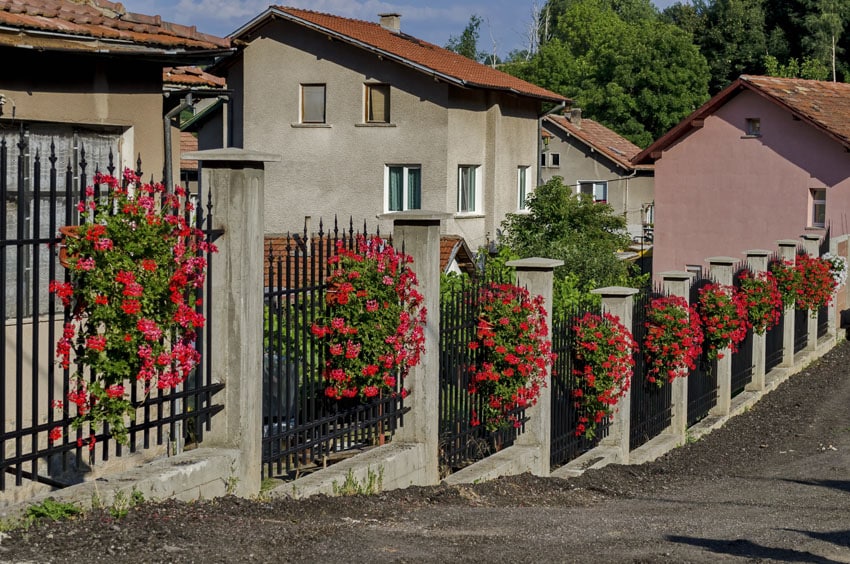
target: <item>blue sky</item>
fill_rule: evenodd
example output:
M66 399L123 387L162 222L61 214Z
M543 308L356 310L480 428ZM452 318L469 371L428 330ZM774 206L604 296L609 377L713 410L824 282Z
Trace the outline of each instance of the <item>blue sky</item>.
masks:
M459 35L474 13L484 20L481 30L480 49L490 51L494 42L496 52L502 56L527 44L527 25L531 20L532 0L390 0L131 0L121 0L127 10L151 15L158 14L168 21L195 26L202 32L225 36L237 29L273 4L297 7L370 21L377 21L377 14L385 12L397 12L402 14L401 25L404 32L439 45L444 45L451 35ZM671 4L676 0L652 0L655 5L662 8ZM544 0L536 0L537 5L542 5Z

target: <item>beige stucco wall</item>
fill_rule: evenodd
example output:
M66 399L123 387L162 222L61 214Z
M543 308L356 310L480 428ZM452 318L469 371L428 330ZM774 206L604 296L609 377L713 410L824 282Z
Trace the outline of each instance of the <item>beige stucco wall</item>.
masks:
M162 96L161 65L137 61L124 61L77 54L37 53L21 49L0 49L0 58L4 63L4 70L0 77L0 92L7 98L0 124L12 125L14 105L14 121L56 123L115 128L127 134L122 138L121 165L135 168L136 157L141 153L144 171L159 180L163 171ZM103 167L107 163L96 163Z
M547 128L554 136L550 141L546 152L547 166L541 168L541 179L546 182L559 175L565 184L572 187L574 193L578 193L578 181L608 181L608 202L613 208L615 213L625 215L628 232L632 237L643 235L644 209L654 201L654 182L653 173L648 171L635 171L624 168L598 152L592 152L588 146L556 128ZM550 167L552 153L560 154L560 167Z
M310 229L318 229L318 218L324 218L326 227L336 214L347 223L350 215L358 226L365 220L371 229L379 225L383 233L391 229L390 221L377 221L376 216L385 211L385 166L390 165L421 165L422 209L454 213L457 208L457 167L461 164L480 165L483 177L484 213L447 221L445 232L463 235L473 248L484 244L488 234L494 235L506 212L516 210L516 167L522 163L530 167L529 185L536 183L534 175L537 102L508 95L453 87L414 70L281 20L265 26L243 51L241 60L229 66L228 84L236 90L233 102L234 121L233 144L243 148L281 154L282 162L267 164L266 233L280 233L303 228L305 217L310 217ZM326 83L326 123L318 127L299 124L300 84ZM364 83L368 82L391 84L390 125L364 124Z

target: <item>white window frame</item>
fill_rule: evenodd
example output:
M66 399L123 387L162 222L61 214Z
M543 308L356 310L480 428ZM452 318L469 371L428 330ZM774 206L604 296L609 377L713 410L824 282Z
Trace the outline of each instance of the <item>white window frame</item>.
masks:
M299 90L300 101L299 106L299 123L310 125L312 124L316 125L327 124L327 84L323 83L301 83ZM305 119L305 88L321 87L323 90L322 113L322 120L309 120Z
M826 225L826 188L821 187L819 188L810 188L809 192L810 196L810 227L824 228ZM818 221L818 210L822 209L823 221Z
M521 211L528 211L527 202L528 198L532 192L529 180L530 166L517 166L517 209Z
M391 88L389 84L385 83L364 83L364 123L373 124L387 124L391 123ZM370 94L372 90L379 88L385 88L385 106L384 111L385 115L385 119L380 120L370 119L371 99Z
M384 212L399 211L407 211L411 209L421 209L422 191L422 168L421 164L387 164L384 168ZM390 209L390 168L403 168L402 180L403 182L402 193L402 210L394 210ZM409 197L409 171L414 170L419 170L419 192L420 206L416 208L410 208Z
M549 167L552 168L560 168L560 153L554 152L553 153L549 153L550 157L549 162Z
M481 165L462 164L458 166L457 187L457 214L464 215L477 215L483 213L483 192L482 188L483 184ZM470 170L474 171L474 205L469 209L462 209L462 194L463 174L464 170Z
M593 191L592 195L595 202L599 202L608 203L608 182L600 180L578 180L576 187L576 194L582 194L582 186L584 185L593 184ZM599 197L599 189L604 190L604 198Z

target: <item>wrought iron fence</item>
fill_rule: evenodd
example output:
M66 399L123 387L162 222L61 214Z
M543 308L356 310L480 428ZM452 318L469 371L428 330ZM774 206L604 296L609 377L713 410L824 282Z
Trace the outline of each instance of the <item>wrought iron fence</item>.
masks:
M710 361L704 352L697 364L695 369L690 371L688 377L688 392L687 423L689 427L706 417L717 402L717 376L716 361ZM706 278L698 278L691 285L689 298L692 304L697 302L700 289L713 281Z
M635 365L632 379L631 394L630 449L634 450L660 434L671 425L672 413L672 387L666 380L666 376L662 378L662 386L648 381L647 376L646 356L641 350L647 333L646 322L648 308L653 298L662 296L660 292L654 292L647 288L634 298L632 332L639 349L634 354Z
M51 280L69 281L69 273L58 264L59 227L79 223L78 202L86 200L85 188L90 178L85 146L63 147L61 153L70 156L67 163L57 161L58 148L52 141L46 148L30 146L28 135L23 129L13 143L0 138L0 214L5 220L0 232L0 309L4 317L4 346L0 348L0 365L5 373L0 391L0 442L0 490L6 490L11 475L15 486L36 482L59 488L78 482L98 459L103 461L157 445L180 449L183 442L200 443L213 415L221 409L212 399L223 386L212 382L211 366L204 352L209 349L209 333L200 331L196 345L203 360L182 386L169 391L155 390L146 398L136 386L130 386L130 400L136 408L136 418L128 425L129 447L123 447L110 438L108 426L99 432L87 427L72 428L73 415L68 406L69 378L75 363L65 370L54 360L55 345L71 315L48 290ZM212 205L196 213L197 224L213 240L210 217ZM210 277L203 298L205 318L211 320ZM104 166L111 175L116 171L111 150ZM63 431L61 439L48 441L49 432L57 427ZM96 437L83 448L81 438ZM207 255L210 270L213 266L213 256ZM93 196L99 198L99 186ZM61 409L53 407L63 401Z
M293 478L297 473L323 466L337 456L346 456L346 452L385 443L400 425L405 411L401 394L401 381L395 395L377 397L367 402L356 399L335 399L326 397L323 371L325 352L310 330L314 322L326 313L326 279L329 258L338 254L338 246L350 250L355 248L359 236L367 238L381 234L368 235L366 224L359 234L350 219L348 229L341 229L335 219L332 232L325 234L322 222L317 234L311 236L305 227L302 233L267 239L268 249L264 297L263 435L262 440L263 477Z
M747 332L745 339L738 344L737 351L733 352L731 356L731 395L733 397L741 393L752 380L753 370L753 333L751 327ZM751 276L746 261L738 265L733 280L733 284L736 288L740 288L741 282L741 276L745 274Z
M605 421L597 425L593 439L577 433L579 423L573 395L573 391L582 387L577 377L573 372L573 355L574 333L572 326L586 313L599 313L599 308L581 307L553 318L552 335L553 351L556 355L551 377L551 437L550 466L554 468L564 465L599 444L602 439L608 436L610 423Z
M765 338L765 373L782 363L784 352L784 327L786 320L784 309L784 305L780 309L780 316L776 325L767 330ZM774 254L770 259L768 265L768 271L772 272L774 264L781 264L781 260L778 255Z
M458 470L513 444L516 439L524 430L525 410L519 409L512 413L519 423L518 427L509 427L492 430L474 420L476 415L483 413L483 403L488 400L481 395L473 395L468 392L473 366L480 362L480 350L470 350L469 343L476 340L476 327L481 310L479 302L480 288L487 281L479 280L459 280L458 284L446 288L441 292L440 341L439 450L441 473L445 475Z
M794 352L795 354L805 349L808 344L808 321L809 313L807 309L794 308Z

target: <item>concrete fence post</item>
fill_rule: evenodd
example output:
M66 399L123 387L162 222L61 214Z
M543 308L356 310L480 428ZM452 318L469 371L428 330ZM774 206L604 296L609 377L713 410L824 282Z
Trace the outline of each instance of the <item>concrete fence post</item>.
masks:
M614 447L620 452L613 462L628 465L630 449L631 396L630 389L618 402L615 407L613 420L607 437L601 441L601 445ZM638 293L638 289L623 287L607 287L593 290L592 293L601 296L603 310L618 318L621 324L631 331L633 312L633 296Z
M794 365L795 317L795 307L793 304L785 307L783 314L784 319L783 332L783 358L781 366L789 368ZM796 252L799 242L793 239L777 240L777 245L779 249L779 258L785 263L794 264L796 259Z
M712 414L724 416L729 414L731 409L731 349L727 347L719 351L723 358L718 358L717 365L717 403L711 411ZM712 257L705 260L709 263L709 274L717 283L728 286L733 285L734 266L738 259L731 257Z
M680 377L674 379L671 384L671 421L670 426L666 433L674 436L678 440L685 442L687 427L688 391L688 378ZM690 289L694 276L692 272L680 271L668 271L660 273L662 279L663 289L667 294L684 298L689 303Z
M753 370L751 382L747 385L746 389L752 391L762 391L765 389L766 359L766 333L759 335L753 332L753 347L752 351L753 365ZM755 274L766 272L768 269L768 261L772 251L757 249L745 251L750 270Z
M814 351L817 347L818 335L817 337L818 316L818 312L809 310L807 313L807 342L806 351ZM822 235L815 233L805 233L800 236L803 248L810 257L819 257L819 243Z
M551 362L548 368L549 377L546 386L542 388L536 405L526 409L527 422L523 434L519 436L515 444L535 447L539 453L536 467L531 469L532 474L540 476L550 475L552 409L551 402L551 379L552 367ZM563 265L563 261L543 258L529 258L507 262L507 266L515 268L517 276L517 285L526 288L532 297L542 296L546 315L546 323L550 330L551 341L552 322L553 286L554 269Z
M213 300L209 331L213 341L209 351L213 380L224 383L224 411L211 419L211 431L204 436L204 447L221 447L238 450L239 456L232 476L223 476L235 495L246 497L256 495L260 489L262 466L262 368L264 197L264 163L279 161L279 156L231 148L185 153L183 159L201 161L202 185L211 194L213 208L211 228L223 230L224 236L216 242L219 251L210 272L213 296L206 297Z
M412 369L403 383L411 392L405 400L405 407L410 407L410 411L405 414L403 426L396 431L392 442L398 444L413 443L423 445L425 466L419 474L421 481L418 485L431 485L439 483L439 401L440 387L439 378L440 368L439 345L440 315L440 237L441 223L447 214L427 211L414 211L381 215L381 219L393 219L393 240L397 249L401 249L413 259L413 269L416 274L427 315L425 330L425 350L419 365Z

